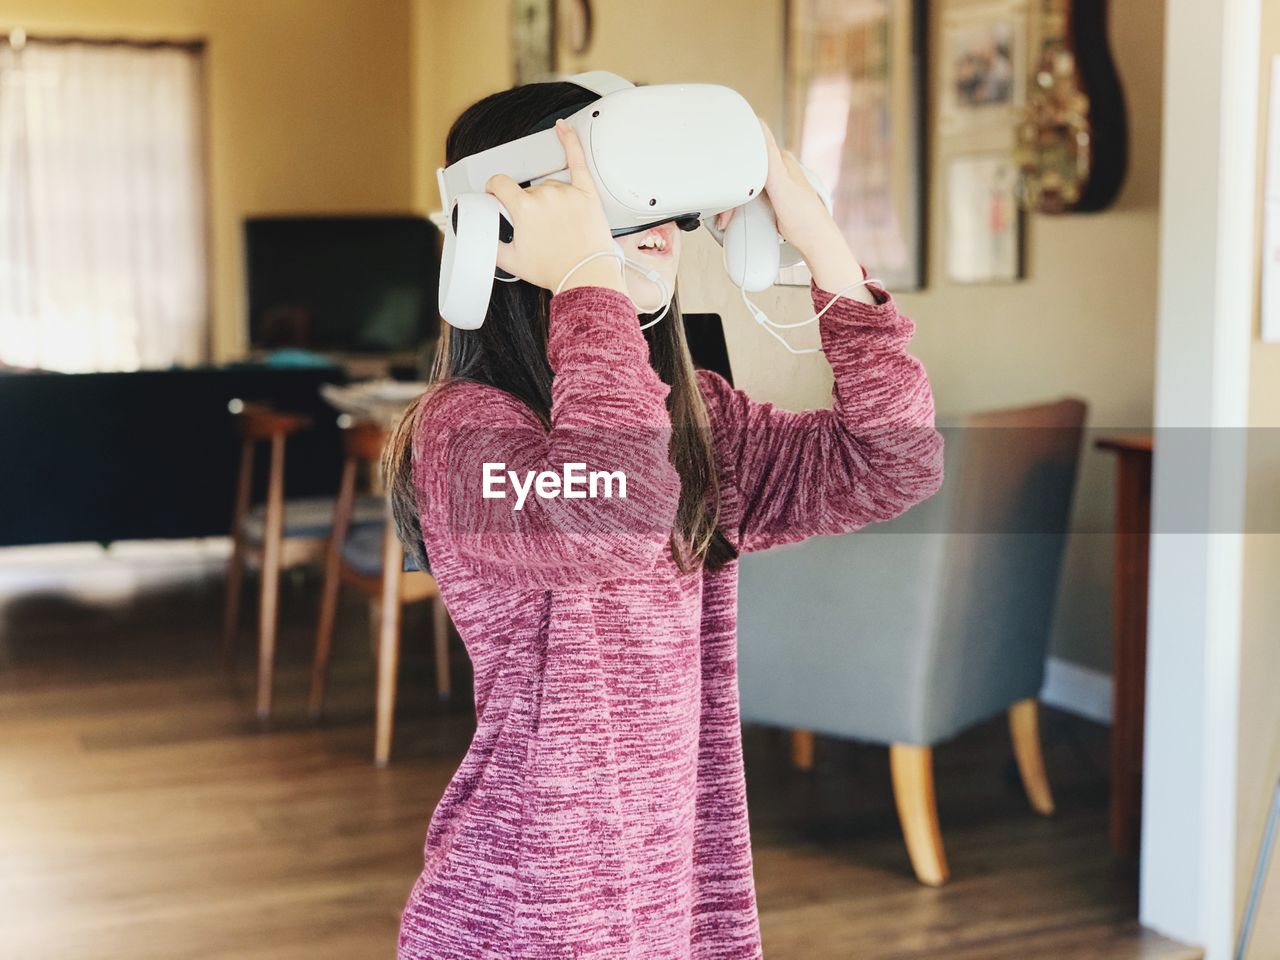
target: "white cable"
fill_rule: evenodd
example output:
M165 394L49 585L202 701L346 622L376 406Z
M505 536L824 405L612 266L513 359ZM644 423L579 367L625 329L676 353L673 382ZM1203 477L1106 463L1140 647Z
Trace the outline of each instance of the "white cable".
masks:
M795 348L776 331L803 327L818 321L834 303L848 291L856 287L881 282L878 278L869 277L851 283L835 293L825 307L810 318L792 323L778 323L769 319L766 313L748 299L745 289L739 289L744 303L758 324L790 352L797 355L821 352L821 347L805 348ZM658 271L646 268L614 250L596 252L584 258L568 270L554 292L558 294L571 274L590 260L603 256L610 256L619 260L624 270L628 266L642 273L649 280L659 286L663 299L662 311L652 321L641 325L640 329L646 329L658 323L668 313L671 298L667 286ZM521 278L515 276L505 277L494 277L504 282L513 282Z
M828 304L811 318L793 323L777 323L769 319L765 313L748 299L744 288L739 290L744 303L753 317L762 328L777 340L792 354L805 354L821 352L821 347L807 348L794 348L777 331L805 326L818 321L827 310L848 291L858 286L881 282L876 278L869 277L850 284L835 293Z
M643 274L649 280L659 286L662 296L662 310L653 320L640 326L641 330L649 328L663 319L670 307L671 298L669 289L658 271L646 268L628 258L616 250L596 252L585 257L567 271L554 292L559 294L571 274L590 260L603 256L609 256L619 260L625 270L628 265ZM650 312L648 309L640 312Z
M599 257L606 256L613 257L621 261L625 261L625 256L614 250L598 251L587 256L571 267L565 274L557 286L553 295L559 294L568 278L578 269L590 261Z

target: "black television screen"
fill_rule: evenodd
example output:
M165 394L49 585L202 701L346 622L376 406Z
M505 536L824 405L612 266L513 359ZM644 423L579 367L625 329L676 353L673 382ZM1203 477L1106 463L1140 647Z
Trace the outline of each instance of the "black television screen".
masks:
M378 353L413 351L438 333L437 305L439 266L436 226L427 218L408 216L258 217L245 220L247 289L250 342L256 348L294 347L319 351Z

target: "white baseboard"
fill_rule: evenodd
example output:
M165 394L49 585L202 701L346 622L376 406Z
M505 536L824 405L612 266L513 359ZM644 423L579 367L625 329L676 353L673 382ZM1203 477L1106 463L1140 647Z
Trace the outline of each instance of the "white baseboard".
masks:
M1110 725L1112 718L1112 678L1110 674L1051 656L1047 661L1045 679L1040 698L1044 703L1100 723Z

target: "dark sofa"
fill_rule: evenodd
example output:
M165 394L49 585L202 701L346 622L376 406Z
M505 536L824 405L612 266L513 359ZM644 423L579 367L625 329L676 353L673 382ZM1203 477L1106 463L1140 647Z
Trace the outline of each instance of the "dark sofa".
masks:
M335 411L320 398L319 384L348 382L341 367L288 368L248 363L131 373L67 374L40 372L0 372L0 546L85 541L108 543L117 540L225 535L229 532L240 446L228 404L233 398L264 402L313 417L313 428L291 437L286 448L286 497L335 495L343 457ZM255 484L255 503L266 495L265 445L259 445Z

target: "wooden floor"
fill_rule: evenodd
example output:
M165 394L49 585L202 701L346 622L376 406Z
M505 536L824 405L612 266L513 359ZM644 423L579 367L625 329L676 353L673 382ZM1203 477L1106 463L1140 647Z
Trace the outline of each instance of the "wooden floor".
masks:
M187 960L356 960L393 957L399 913L416 876L428 817L472 734L470 687L465 658L455 646L455 701L435 702L426 612L409 610L395 751L388 770L372 766L372 665L363 602L348 598L339 616L330 717L318 728L303 719L308 660L319 587L314 575L286 581L282 589L282 635L275 722L263 728L253 718L251 611L246 612L239 672L224 674L216 658L222 584L219 560L175 548L153 552L137 547L100 560L0 558L0 955L8 960ZM1060 713L1046 715L1047 762L1060 813L1047 821L1030 814L1017 784L1002 723L990 724L940 750L938 789L954 882L939 890L914 883L893 812L885 750L820 739L813 773L790 770L784 734L756 728L745 731L755 866L766 958L777 960L1197 958L1199 954L1144 932L1134 923L1136 867L1110 858L1105 839L1105 731Z

